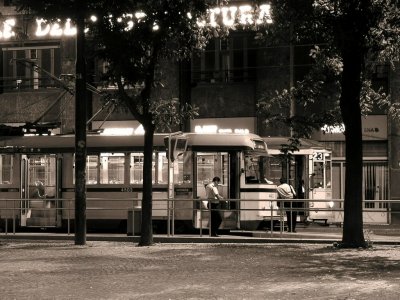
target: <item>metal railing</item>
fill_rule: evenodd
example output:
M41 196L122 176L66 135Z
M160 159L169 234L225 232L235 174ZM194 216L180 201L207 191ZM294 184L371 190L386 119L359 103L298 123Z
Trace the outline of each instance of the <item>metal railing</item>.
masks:
M303 212L307 217L315 213L327 213L341 217L343 214L343 199L271 199L265 200L255 199L223 199L229 206L235 206L235 208L220 208L216 210L221 213L228 212L232 212L236 213L240 220L240 215L244 212L264 213L269 212L269 216L256 216L257 221L270 223L270 227L271 235L273 235L274 221L278 221L280 235L284 230L285 212ZM71 220L73 220L74 206L74 199L58 199L51 198L47 199L0 199L0 225L4 223L4 233L8 235L9 231L8 225L10 221L12 225L12 233L16 234L17 220L21 221L21 216L27 215L29 211L48 211L53 210L55 214L67 222L67 233L71 234ZM158 211L165 212L162 219L167 221L167 236L175 235L175 224L177 212L184 211L191 211L193 223L197 217L197 212L199 212L199 224L200 236L203 236L203 230L208 229L209 235L211 234L211 213L214 209L210 209L202 206L202 202L206 199L179 198L175 199L152 199L153 203L164 203L163 207L153 207L153 212ZM120 220L128 219L128 212L132 211L132 226L131 230L133 235L135 234L135 212L141 211L141 207L137 205L142 201L139 199L115 198L111 200L108 198L87 198L87 212L102 211L121 211ZM400 213L400 211L393 211L391 207L392 202L400 205L400 200L366 200L363 202L373 204L379 208L369 208L363 209L363 213L389 213L393 214ZM268 203L267 207L261 208L239 208L239 202L251 202ZM52 207L30 207L29 202L41 202L45 203L52 202ZM178 202L193 203L187 207L179 207ZM208 220L208 226L203 227L203 220ZM295 203L303 203L302 207L295 207ZM124 205L117 206L117 202L123 202ZM205 211L207 218L202 217ZM98 205L103 202L108 205ZM235 202L237 205L230 205ZM290 205L283 205L288 202ZM96 206L92 205L96 201Z

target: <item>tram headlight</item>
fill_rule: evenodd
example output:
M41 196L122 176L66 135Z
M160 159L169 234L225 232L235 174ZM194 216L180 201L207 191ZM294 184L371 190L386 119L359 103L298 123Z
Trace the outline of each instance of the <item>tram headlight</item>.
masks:
M334 207L334 203L335 202L332 201L328 202L328 204L329 208L333 208Z

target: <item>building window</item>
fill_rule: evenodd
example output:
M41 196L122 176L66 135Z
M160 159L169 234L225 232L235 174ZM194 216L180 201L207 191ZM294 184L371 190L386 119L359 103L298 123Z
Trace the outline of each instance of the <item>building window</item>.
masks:
M362 196L364 201L363 206L364 209L368 209L377 210L381 209L385 210L388 208L388 204L382 201L389 199L389 188L388 184L389 180L389 170L387 161L368 161L363 163L362 171L363 173L363 179L362 184L363 192ZM333 199L344 199L345 187L345 178L346 166L345 162L334 162L333 165ZM382 200L380 201L373 201L375 200Z
M255 42L253 34L233 33L229 37L222 39L214 39L209 42L205 50L194 54L192 61L192 78L193 82L207 82L211 83L218 82L237 82L250 81L256 79L256 56L257 46Z
M59 86L59 84L51 77L53 76L59 78L61 71L61 62L60 49L58 45L52 46L13 47L3 48L3 72L2 81L3 91L9 91L27 89L35 89Z
M365 204L365 208L375 209L376 208L382 209L383 208L387 208L387 203L378 202L374 202L371 200L384 200L388 199L388 167L386 162L369 162L363 164L363 191L364 189L363 199L368 201Z

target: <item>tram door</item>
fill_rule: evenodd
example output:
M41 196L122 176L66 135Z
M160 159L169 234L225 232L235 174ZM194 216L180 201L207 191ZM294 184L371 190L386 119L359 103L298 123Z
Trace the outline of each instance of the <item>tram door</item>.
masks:
M203 209L206 209L207 197L205 186L212 181L212 179L216 176L220 177L221 181L220 185L218 187L219 193L226 199L234 198L232 190L234 183L234 176L232 176L231 172L236 156L232 154L228 154L227 152L198 152L196 158L197 198L202 200ZM222 213L223 217L222 223L220 227L222 229L233 229L237 227L237 214L233 211L229 211L230 208L234 208L235 202L224 204ZM201 227L205 228L208 226L209 216L209 211L204 211L201 218L203 222ZM198 210L197 214L195 227L200 227L200 215Z
M21 226L32 227L55 227L61 223L60 215L61 211L57 210L59 204L56 200L58 198L58 182L57 167L58 161L56 155L31 155L22 157L21 172Z
M334 202L331 201L327 202L322 201L332 199L332 187L331 180L332 176L331 159L331 152L324 150L326 151L316 151L313 155L309 157L309 167L310 171L309 180L310 197L309 208L310 206L309 217L312 220L323 220L327 223L335 222L336 215L334 209Z

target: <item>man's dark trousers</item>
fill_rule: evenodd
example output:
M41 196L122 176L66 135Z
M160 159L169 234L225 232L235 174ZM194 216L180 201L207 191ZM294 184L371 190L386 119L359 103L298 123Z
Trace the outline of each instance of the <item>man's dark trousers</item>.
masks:
M218 203L211 203L211 235L213 236L217 235L219 226L222 222L222 220L219 209L220 209L220 204Z

